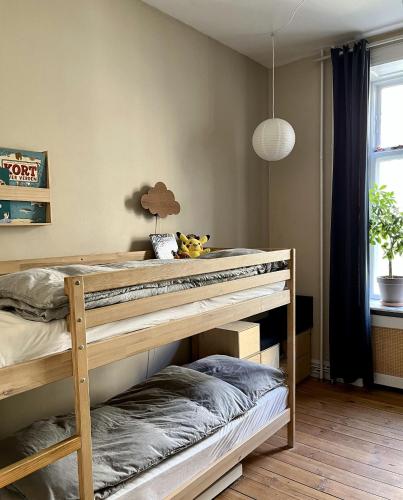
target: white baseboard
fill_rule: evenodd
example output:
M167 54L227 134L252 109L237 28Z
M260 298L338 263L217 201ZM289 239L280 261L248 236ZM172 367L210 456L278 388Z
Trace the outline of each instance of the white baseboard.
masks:
M315 378L320 378L320 361L318 360L311 360L311 376ZM330 375L330 363L327 361L324 362L323 371L323 376L324 380L331 380ZM356 381L351 384L352 385L359 387L363 387L363 380L361 379L357 379ZM336 379L336 383L337 382L343 383L343 379Z
M378 373L374 373L374 380L375 384L387 386L395 388L403 389L403 377L397 377L389 375ZM320 364L319 360L311 359L311 376L314 378L320 378ZM329 362L324 362L323 376L325 380L330 380L330 366ZM363 387L363 383L362 379L358 379L357 381L352 384L359 387ZM342 380L337 379L337 382L342 382Z
M311 376L314 378L320 378L320 361L318 360L312 359L311 362ZM324 362L323 373L323 378L326 380L330 380L330 365L328 361Z
M403 378L384 374L376 373L374 375L374 380L376 384L402 389L403 389Z

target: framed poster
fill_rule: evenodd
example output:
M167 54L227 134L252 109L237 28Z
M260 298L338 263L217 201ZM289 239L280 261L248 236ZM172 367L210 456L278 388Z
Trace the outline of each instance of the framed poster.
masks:
M47 172L47 156L46 152L38 152L0 147L0 185L4 185L24 187L45 188L48 186ZM0 200L0 224L13 224L46 223L46 203L26 201L14 201Z

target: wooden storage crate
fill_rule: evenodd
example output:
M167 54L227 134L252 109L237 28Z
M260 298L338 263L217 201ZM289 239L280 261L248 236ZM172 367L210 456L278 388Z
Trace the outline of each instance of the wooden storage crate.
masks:
M311 329L308 329L296 335L296 361L295 365L296 375L296 383L300 382L311 375ZM285 353L286 351L286 346L283 342L282 348ZM281 365L285 367L285 360L283 360Z
M244 358L248 360L249 361L254 362L260 364L261 364L261 354L259 353L256 354L255 354L246 358Z
M259 324L245 321L236 321L198 335L193 341L193 358L196 359L215 354L221 354L244 359L261 364L264 364L278 368L280 353L279 344L274 345L264 350L261 350L260 337L260 328Z
M244 321L236 321L223 325L222 327L213 329L203 333L198 336L198 343L197 356L200 358L215 354L221 354L239 358L247 358L260 352L260 332L258 324Z
M279 368L280 364L280 344L276 344L266 349L262 351L261 351L260 355L261 357L261 364L271 366L275 368Z

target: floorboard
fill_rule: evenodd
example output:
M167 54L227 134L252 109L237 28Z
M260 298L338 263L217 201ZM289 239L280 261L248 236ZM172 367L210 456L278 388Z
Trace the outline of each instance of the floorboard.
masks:
M309 379L297 387L296 424L296 447L290 450L286 446L285 431L281 430L260 447L243 462L244 468L243 476L217 498L221 500L276 499L318 499L339 498L349 500L371 500L380 499L403 500L403 393L375 389L371 391L338 384L322 383L313 379Z

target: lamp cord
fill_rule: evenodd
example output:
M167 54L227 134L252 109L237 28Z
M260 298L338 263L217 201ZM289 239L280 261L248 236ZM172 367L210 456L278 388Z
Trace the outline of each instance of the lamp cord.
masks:
M277 30L273 30L271 34L273 36L277 34L281 31L289 26L293 21L298 11L303 4L304 4L305 0L300 0L300 1L292 11L287 22L282 26L280 26Z
M272 117L274 120L275 114L274 108L275 102L275 40L274 35L275 37L274 31L271 35L272 43Z
M276 117L275 116L274 106L275 100L275 74L274 76L275 70L275 35L290 25L294 19L300 7L304 4L305 0L301 0L292 11L288 20L285 24L277 29L272 31L271 35L272 45L272 118Z

